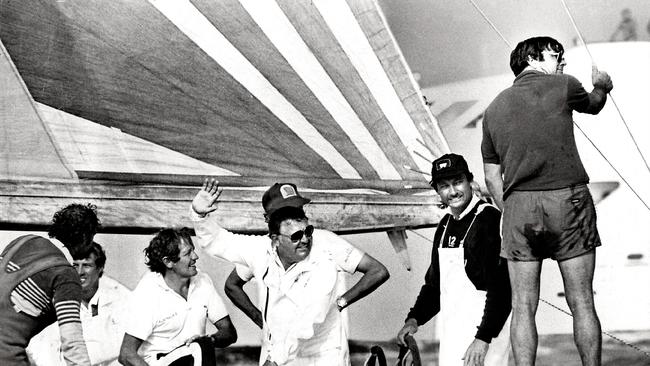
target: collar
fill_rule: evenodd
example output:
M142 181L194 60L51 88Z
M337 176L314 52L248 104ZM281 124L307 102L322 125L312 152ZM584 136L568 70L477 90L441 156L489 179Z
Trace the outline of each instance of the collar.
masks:
M465 209L459 216L458 219L454 218L453 214L450 213L453 219L460 220L462 219L470 213L479 202L481 200L474 194L472 194L472 198L470 202Z
M89 301L87 306L85 305L84 305L83 301L80 302L80 306L82 311L87 311L92 317L92 307L94 306L99 309L99 293L100 291L98 287L98 289L93 296Z
M148 274L150 277L152 282L157 286L162 289L166 291L171 291L175 293L175 291L168 286L164 279L163 274L156 272L149 272ZM188 293L192 290L197 280L197 279L201 272L197 268L197 275L190 278Z
M55 238L49 238L50 241L60 250L71 265L74 265L74 261L69 251L62 242Z
M312 237L312 247L310 253L307 257L300 261L295 263L290 266L285 270L284 266L278 255L276 250L273 248L272 243L268 246L267 251L268 255L273 263L281 270L281 273L287 273L291 271L297 271L302 272L308 270L313 265L317 262L317 256L314 255L314 251L316 239L315 238L316 234L315 234L318 230L316 229Z
M95 293L88 303L88 307L94 305L98 306L99 302L99 298L100 288L98 287L97 291ZM99 285L101 288L101 277Z
M311 265L315 263L313 252L314 245L312 240L312 250L308 256L302 260L291 265L285 270L284 266L278 255L276 250L270 249L269 254L276 266L280 269L282 273L287 273L291 271L299 271L301 272L307 270Z
M526 69L523 71L515 78L514 83L515 83L525 77L533 75L551 75L531 68L528 69Z

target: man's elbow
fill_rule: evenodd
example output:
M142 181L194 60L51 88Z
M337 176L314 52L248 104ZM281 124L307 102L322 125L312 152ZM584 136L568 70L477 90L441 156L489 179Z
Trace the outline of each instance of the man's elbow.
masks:
M224 332L224 336L222 344L222 348L224 348L233 344L237 341L238 337L238 335L236 329L233 325L230 325Z
M226 281L225 285L224 286L224 292L228 298L232 301L235 296L235 294L238 290L238 289L237 285Z
M230 345L234 344L238 339L238 335L236 330L233 326L231 333L230 332L229 336L227 344Z
M376 277L378 285L380 285L387 281L390 277L390 274L388 270L381 262L377 269L377 272Z

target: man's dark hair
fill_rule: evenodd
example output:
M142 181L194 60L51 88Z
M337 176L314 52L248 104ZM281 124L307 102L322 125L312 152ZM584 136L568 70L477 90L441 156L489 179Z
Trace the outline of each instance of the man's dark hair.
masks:
M95 256L95 261L94 261L97 268L104 268L106 260L106 255L104 250L101 245L94 241L93 240L90 250L85 258L89 258L89 257L94 254Z
M280 233L280 227L282 222L289 219L296 220L306 220L308 219L302 207L284 207L275 211L269 216L268 223L269 234L271 235Z
M70 252L74 259L85 259L93 239L100 226L100 222L96 213L96 206L91 204L76 204L71 204L56 212L53 217L52 223L48 232L49 237L55 238L63 243Z
M515 76L518 76L528 65L528 59L529 55L533 60L543 61L542 51L549 49L555 52L562 53L564 52L563 45L553 38L546 36L542 36L540 37L533 37L518 43L514 50L511 52L510 59L510 66Z
M441 180L446 179L452 179L452 180L463 176L467 178L468 182L472 182L474 179L473 173L469 172L463 172L465 173L460 173L457 175L452 176L438 179L432 182L431 186L436 190L437 190L437 185Z
M145 264L149 267L152 272L160 273L164 275L167 269L163 260L165 257L173 262L177 262L180 258L180 245L183 239L188 244L194 247L191 237L191 231L186 228L179 229L173 228L166 228L158 232L151 240L148 247L144 249L146 260Z

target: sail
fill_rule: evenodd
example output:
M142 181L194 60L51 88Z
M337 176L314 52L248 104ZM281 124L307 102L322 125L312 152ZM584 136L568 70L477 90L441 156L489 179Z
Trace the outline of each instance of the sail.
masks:
M19 197L37 194L52 199L51 191L69 191L72 197L87 199L87 187L111 190L113 196L148 196L157 203L166 192L129 192L143 185L196 186L206 176L215 176L227 187L266 187L278 181L289 181L312 190L361 190L387 202L406 202L415 210L417 201L433 202L408 195L428 188L430 161L449 150L435 118L430 112L375 0L293 1L213 0L104 0L60 1L30 0L0 4L0 35L6 67L17 75L33 118L14 118L11 113L24 116L24 111L9 107L4 109L2 133L14 141L4 147L15 153L4 153L0 177L6 191L25 190ZM437 215L424 211L394 223L353 223L345 230L433 225ZM46 179L43 186L28 186L14 181L46 178L50 169L58 171L57 178L86 185L81 188ZM26 139L14 133L24 127L38 132L39 139ZM166 191L178 203L192 196L187 192ZM342 201L359 205L369 200L365 195ZM116 216L134 216L129 202ZM30 164L12 164L17 151ZM137 227L153 226L167 222L154 219ZM246 199L258 203L260 192L254 192ZM16 200L4 214L11 219ZM48 140L50 149L33 149ZM58 165L39 165L46 157ZM118 186L106 185L107 181L123 184ZM249 223L234 226L245 230ZM114 226L130 225L122 220ZM24 169L36 165L43 169Z
M94 123L124 134L123 139L140 138L215 167L231 185L265 185L281 178L302 182L315 188L368 188L393 189L405 186L426 187L426 177L416 171L428 171L430 160L448 149L434 118L429 112L375 1L245 1L227 0L169 1L27 1L3 3L0 9L0 37L33 98L37 102L87 121L83 130L97 129ZM58 147L79 177L156 181L166 180L147 168L129 169L138 159L125 152L123 164L108 164L109 170L76 163L78 151L83 151L85 161L97 160L81 139L70 139ZM92 141L113 151L123 138L115 136ZM68 129L76 129L72 117L60 118ZM197 167L194 173L205 175L204 167ZM44 124L56 123L47 117ZM96 154L100 161L103 147Z

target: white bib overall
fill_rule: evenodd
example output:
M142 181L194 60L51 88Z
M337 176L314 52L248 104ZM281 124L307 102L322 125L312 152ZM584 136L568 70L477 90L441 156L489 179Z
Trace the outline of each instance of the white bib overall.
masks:
M439 248L441 300L441 310L438 325L438 332L440 341L439 366L462 366L464 354L476 335L477 327L480 323L485 305L486 292L477 290L465 274L463 249L464 248ZM508 318L499 336L491 341L486 355L485 366L507 366L510 352L510 318Z

